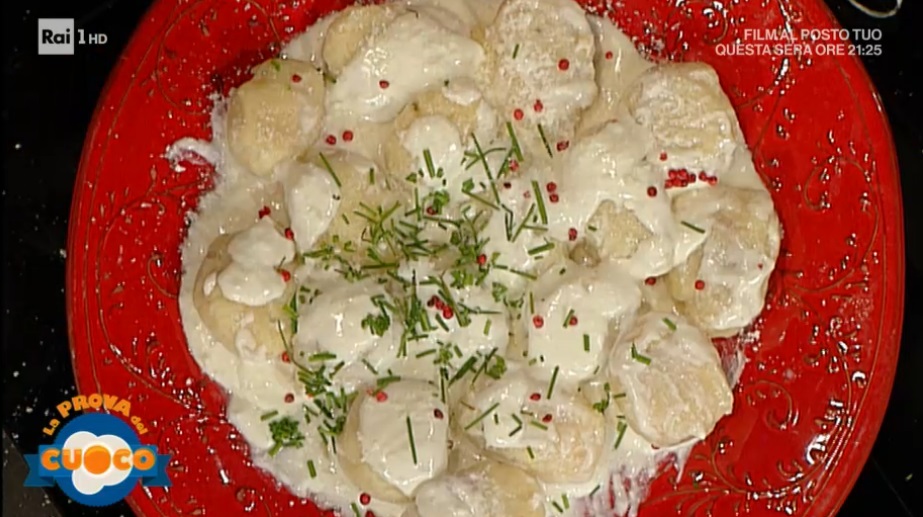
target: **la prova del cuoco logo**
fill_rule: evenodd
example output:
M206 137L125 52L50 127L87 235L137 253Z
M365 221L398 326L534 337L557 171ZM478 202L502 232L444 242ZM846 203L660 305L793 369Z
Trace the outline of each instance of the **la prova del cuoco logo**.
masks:
M79 395L56 406L60 418L53 418L43 430L46 435L56 436L52 444L39 446L38 454L25 455L30 471L24 485L42 487L58 485L66 495L78 503L89 506L107 506L122 500L140 483L144 486L170 486L165 469L171 456L158 454L156 446L143 444L140 438L148 431L140 416L131 414L131 402L113 395L92 394L88 396ZM86 412L75 416L71 414L83 411L95 411L104 409L110 412Z

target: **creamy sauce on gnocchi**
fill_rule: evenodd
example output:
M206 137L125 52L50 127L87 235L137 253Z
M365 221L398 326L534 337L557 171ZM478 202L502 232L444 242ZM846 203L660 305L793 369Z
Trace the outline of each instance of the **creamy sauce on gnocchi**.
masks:
M351 514L387 517L596 515L635 514L660 463L671 461L681 467L690 448L731 411L737 372L725 372L710 338L738 333L760 313L779 248L780 229L771 200L754 169L735 114L712 69L703 64L650 64L610 21L586 14L571 0L411 0L334 12L291 41L279 57L259 65L253 79L215 103L212 141L179 140L166 154L175 163L193 153L216 165L218 186L201 200L182 250L184 271L179 305L190 350L202 368L228 391L228 417L250 444L253 464L270 472L294 493Z

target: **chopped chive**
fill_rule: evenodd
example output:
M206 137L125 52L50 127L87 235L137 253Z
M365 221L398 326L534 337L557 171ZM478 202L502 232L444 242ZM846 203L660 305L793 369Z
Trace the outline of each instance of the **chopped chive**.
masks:
M463 193L474 200L479 202L495 210L499 210L500 208L498 205L484 198L469 191L463 191Z
M569 309L569 310L564 319L562 327L564 328L568 328L570 320L575 316L575 312L573 309Z
M531 425L542 430L547 431L548 427L540 422L539 422L535 420L532 420L528 423Z
M538 124L538 130L545 148L549 156L549 157L553 157L553 154L543 128L541 124Z
M415 355L416 358L421 358L430 355L434 354L438 351L434 348L419 353Z
M482 164L490 186L494 199L497 204L502 204L498 190L497 190L495 182L488 163L486 155L483 151L476 135L473 132L471 135L479 160Z
M514 50L512 56L513 59L516 59L518 55L520 49L520 45L521 44L517 43L514 48Z
M559 367L555 366L546 396L547 399L551 399L559 371Z
M488 336L489 335L492 323L492 320L488 318L485 323L483 331L484 336Z
M626 393L624 392L620 392L622 393L615 394L611 396L613 399L617 399L626 397Z
M520 223L513 232L508 238L508 241L515 242L527 224L535 209L535 204L531 204L525 216Z
M567 495L568 494L563 494L562 497L562 501L565 509L569 509L570 508L569 499Z
M271 411L263 414L260 418L261 421L265 421L270 419L278 415L278 411L277 410L273 410Z
M511 149L518 160L521 161L524 159L519 142L511 122L507 121L506 124L507 130L511 140L512 145Z
M493 403L493 405L480 415L473 421L463 428L466 431L479 423L491 413L499 406L499 402Z
M598 483L590 493L589 496L591 498L601 489L601 485L599 484Z
M501 264L497 264L493 267L500 270L504 270L522 277L532 280L536 280L537 276L533 274L506 266Z
M376 385L379 390L383 389L389 385L393 383L397 382L401 380L400 376L393 375L389 375L376 380Z
M451 385L453 384L467 373L473 366L476 360L474 356L473 356L468 359L456 373L450 381L449 384Z
M527 446L527 452L530 458L534 460L535 457L532 449L531 446Z
M598 228L596 226L592 225L588 225L587 227L589 231L593 232L597 231Z
M553 507L557 510L558 513L563 513L564 511L560 505L555 501L552 502Z
M354 501L351 504L351 509L353 510L355 517L361 517L361 514L357 505Z
M534 191L539 212L542 224L548 224L548 219L543 197L540 189L538 181L534 180L531 182Z
M555 246L553 242L547 242L543 245L532 248L526 251L531 256L532 256L551 250Z
M436 177L436 170L431 154L430 150L428 148L423 150L423 155L426 168L430 178Z
M530 291L529 295L529 299L530 315L535 313L534 304L534 299L533 292Z
M703 234L707 232L703 229L691 223L684 220L680 222L684 226L698 233Z
M647 356L643 355L638 352L634 343L632 343L631 350L631 355L632 359L640 363L647 365L651 364L651 358Z
M309 472L309 474L312 479L317 477L315 476L317 476L315 465L313 460L308 460L307 465Z
M324 154L321 152L319 155L326 169L333 179L335 183L338 188L342 186L340 181L338 177Z
M375 375L379 374L378 373L377 369L370 363L369 363L367 359L363 358L362 361L365 366L369 371Z
M414 465L416 465L418 462L417 454L411 421L409 414L406 418L406 423L412 455Z
M617 425L617 429L618 433L617 438L614 445L614 449L618 449L619 446L624 436L625 432L627 428L627 424L623 421L619 421Z
M589 352L590 350L590 338L588 334L583 334L583 347L585 352Z
M513 420L517 423L517 427L512 430L507 436L512 437L523 429L523 424L522 420L515 415L516 414L511 413L511 416Z
M676 331L677 327L675 323L671 320L670 319L665 317L662 321L663 321L668 328L672 331Z
M374 184L375 180L375 172L374 168L369 168L368 174L369 178L369 185Z
M435 317L437 322L442 329L447 332L449 331L449 327L441 316L441 315L437 314Z
M336 359L337 355L329 352L319 352L321 353L316 353L309 356L309 362L321 362L329 360Z
M446 390L445 381L447 377L446 370L441 368L440 373L440 397L441 401L445 404L447 400L446 395Z

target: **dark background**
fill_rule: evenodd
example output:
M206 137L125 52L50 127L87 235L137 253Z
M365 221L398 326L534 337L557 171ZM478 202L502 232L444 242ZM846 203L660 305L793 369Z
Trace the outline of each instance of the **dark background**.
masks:
M31 3L3 1L3 141L3 324L2 328L3 492L3 516L131 516L125 504L97 511L71 504L58 490L23 489L25 470L18 448L32 453L42 441L41 431L51 407L75 391L68 349L63 288L68 214L77 165L87 126L104 82L136 25L142 18L150 0L46 0ZM861 14L844 0L825 0L846 28L879 28L883 31L882 56L863 59L878 89L891 122L899 156L904 197L907 255L906 311L902 346L893 395L878 439L857 484L839 515L843 517L923 517L923 480L920 419L923 414L923 248L923 84L923 42L917 32L923 21L921 1L908 0L897 17L879 21ZM74 18L76 27L107 34L109 42L103 46L78 46L75 56L37 56L36 18Z

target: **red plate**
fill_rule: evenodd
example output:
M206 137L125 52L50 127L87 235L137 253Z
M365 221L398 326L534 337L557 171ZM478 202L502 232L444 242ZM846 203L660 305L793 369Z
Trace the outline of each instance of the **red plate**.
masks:
M755 326L761 338L746 346L750 359L736 392L735 409L693 453L681 476L671 469L657 479L640 515L832 515L855 482L875 438L888 400L898 353L904 282L902 213L896 161L889 129L878 98L859 61L840 48L834 55L718 56L732 42L755 40L747 29L792 30L797 41L803 28L829 29L840 27L820 0L771 0L723 4L709 1L625 0L608 12L657 59L704 60L715 67L736 109L759 171L771 191L785 231L778 268L772 278L767 310ZM257 0L248 2L161 0L150 10L125 51L104 92L88 134L75 191L68 247L67 292L70 338L77 384L82 392L108 392L129 397L152 423L151 440L174 458L169 469L173 488L136 489L128 501L139 515L237 515L320 516L311 502L294 497L266 474L249 466L247 446L224 417L224 395L201 371L186 349L177 303L184 216L210 186L211 168L188 163L185 172L175 173L162 156L167 145L183 136L209 138L209 95L240 83L241 71L263 59L321 15L349 3L342 0Z

